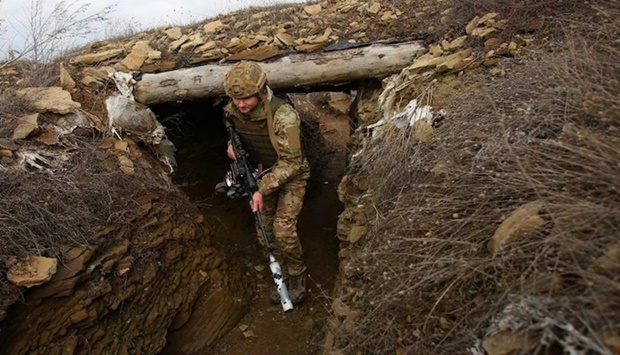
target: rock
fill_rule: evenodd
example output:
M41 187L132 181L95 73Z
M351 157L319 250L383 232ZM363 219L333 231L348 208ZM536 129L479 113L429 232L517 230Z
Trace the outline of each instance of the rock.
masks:
M58 270L48 282L33 290L32 297L37 298L58 297L70 295L72 293L80 279L80 273L86 269L86 263L94 253L94 250L83 247L75 247L68 250L63 254L67 261L61 265Z
M251 331L246 331L244 332L243 333L244 337L247 338L255 337L255 334Z
M185 35L184 35L180 38L170 43L168 48L169 48L170 51L175 51L179 49L179 47L189 40L189 36Z
M480 18L476 17L469 22L465 29L467 34L480 37L484 37L490 33L496 31L496 27L491 27L496 23L495 18L499 14L495 13L488 13Z
M282 53L280 49L276 46L272 45L262 45L262 46L231 55L226 58L229 60L245 60L262 61L276 56Z
M497 29L493 27L481 27L474 29L470 35L482 38L483 38L496 31Z
M491 12L493 13L488 13L486 14L478 20L478 23L479 25L483 24L487 26L491 26L496 23L495 19L498 15L498 13L497 13Z
M196 34L191 35L188 37L188 41L182 44L179 50L181 52L188 52L194 50L194 48L198 47L205 43L205 42L200 33L196 33Z
M281 44L282 47L288 47L294 44L294 38L289 34L285 32L282 32L275 35L275 37L276 41Z
M430 45L429 50L431 54L435 57L441 56L444 52L442 46L438 45Z
M505 76L506 74L505 70L504 70L500 68L494 68L490 69L489 73L494 76L501 77Z
M434 130L430 123L424 120L419 120L414 123L413 130L414 128L413 138L421 142L427 142L433 138L434 134Z
M502 41L500 38L495 37L491 37L484 42L485 52L488 52L492 50L496 50L501 45Z
M56 130L44 130L43 133L42 133L35 138L36 141L49 146L50 145L54 145L59 143L60 135L60 133Z
M426 69L434 68L436 65L444 60L443 57L436 57L431 54L426 54L414 60L414 62L408 69L413 73L424 71Z
M105 87L105 84L103 83L95 77L88 75L87 75L80 80L80 82L83 86L88 87L94 89L101 89Z
M351 98L348 94L341 92L329 92L328 103L330 107L342 113L348 113L351 105Z
M367 227L365 226L352 226L351 230L349 232L348 237L348 241L353 244L359 241L367 232Z
M194 49L194 53L200 53L214 49L217 46L215 41L210 41L201 45Z
M446 57L442 57L440 62L436 64L438 71L445 71L458 70L463 68L474 59L469 57L472 55L472 50L468 49L467 50L463 50L447 56Z
M448 44L448 50L455 49L463 46L463 45L465 41L468 37L466 36L462 36L455 39Z
M5 138L0 138L0 149L2 149L14 151L19 149L19 145L16 144L9 140Z
M244 38L242 39L237 39L237 41L232 41L226 47L230 52L232 54L237 53L252 47L261 42L257 39Z
M23 286L28 288L42 284L51 279L56 272L58 263L57 259L37 256L32 256L16 262L10 266L7 275L8 280L16 286Z
M22 97L28 101L39 113L51 112L61 114L66 114L76 109L81 107L81 104L72 100L71 94L60 87L33 87L22 89L17 91L17 95Z
M72 58L69 62L73 65L90 65L98 63L118 56L124 52L124 50L121 46L121 48L115 48L100 52L81 55Z
M34 133L38 133L39 129L38 123L39 113L23 116L18 120L19 124L18 125L13 132L12 139L16 140L17 139L24 139Z
M133 162L127 157L120 155L122 156L118 156L118 158L120 166L121 171L128 175L133 175L135 172L135 170Z
M486 338L482 342L482 346L488 355L508 355L520 353L528 353L537 344L535 340L527 331L518 332L504 331Z
M478 26L480 18L477 16L476 16L467 24L465 30L466 30L466 34L471 35L474 29Z
M213 49L203 53L199 56L192 57L190 62L193 64L211 60L219 59L224 58L225 54L223 50L219 48L214 48L216 49Z
M304 7L304 11L308 14L311 15L315 15L322 11L322 7L321 4L316 4L312 5L309 5Z
M378 14L381 9L381 3L377 2L373 2L368 9L368 11L369 13L374 15Z
M63 89L69 91L73 90L76 86L76 82L73 79L69 73L64 67L63 63L60 63L60 84Z
M147 58L153 59L157 59L161 58L161 51L156 51L150 46L148 41L139 41L134 45L130 54L119 63L123 65L128 69L133 71L137 71L143 65Z
M153 63L148 63L150 64L145 63L141 68L141 71L146 73L159 72L168 71L176 68L177 64L176 60L172 59L170 60L160 60Z
M593 262L593 264L588 267L588 271L594 272L600 274L616 275L620 270L620 243L618 243L609 245L607 251L601 256Z
M495 255L506 245L520 239L525 235L539 230L547 223L538 214L543 207L543 203L539 201L535 201L526 204L515 210L497 229L488 245L489 250Z
M220 20L216 20L206 24L203 27L204 30L206 34L214 33L218 32L224 25Z
M398 19L398 16L394 14L390 11L385 11L381 16L381 21L386 21Z
M80 73L81 76L92 76L98 81L102 83L106 82L111 81L110 75L116 71L113 67L107 66L102 67L94 68L89 67L82 70Z
M482 64L487 67L491 67L492 66L497 65L498 61L496 58L485 58Z
M183 35L182 31L180 27L172 27L174 28L167 29L165 32L165 34L169 37L174 40L177 40L183 36Z

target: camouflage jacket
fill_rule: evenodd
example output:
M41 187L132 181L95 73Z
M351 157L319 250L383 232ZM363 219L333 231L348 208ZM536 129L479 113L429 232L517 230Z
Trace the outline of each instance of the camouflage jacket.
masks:
M279 154L277 161L267 173L264 173L258 181L259 192L265 196L270 194L278 190L290 181L300 179L307 180L310 176L310 166L303 152L300 129L301 121L298 113L290 104L284 103L277 108L273 115L273 121L275 137L278 145L277 150ZM225 108L228 113L238 119L243 120L260 121L267 120L263 103L259 103L253 110L246 114L241 113L231 101Z

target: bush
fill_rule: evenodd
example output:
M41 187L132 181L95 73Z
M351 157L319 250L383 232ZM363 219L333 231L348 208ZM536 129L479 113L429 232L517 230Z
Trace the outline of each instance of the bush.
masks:
M375 147L375 151L354 167L353 179L363 180L373 188L376 214L364 243L346 264L350 274L343 287L358 290L347 305L362 312L355 325L336 335L342 349L384 355L402 347L412 354L451 353L481 353L478 341L500 330L527 330L536 343L523 353L557 350L605 354L604 334L618 332L620 303L614 295L620 292L618 249L620 216L618 188L620 184L620 140L616 131L620 118L617 101L620 85L613 73L619 73L620 57L612 45L618 22L594 27L589 20L569 33L563 44L554 42L551 54L537 51L521 65L509 67L510 76L464 95L454 96L447 108L448 116L432 141L418 145L407 130L390 131ZM487 251L488 243L500 224L518 208L533 200L543 203L539 215L545 225L494 254ZM601 10L612 17L619 18L616 7Z

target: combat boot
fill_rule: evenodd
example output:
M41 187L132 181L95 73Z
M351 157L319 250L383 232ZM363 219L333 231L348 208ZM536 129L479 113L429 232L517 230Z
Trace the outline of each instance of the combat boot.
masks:
M269 297L270 302L271 300L271 304L280 304L280 294L279 294L277 289L276 289L272 291L270 296ZM284 284L287 285L288 285L288 279L284 279Z
M280 296L276 289L273 290L270 296L270 300L272 304L276 305L281 303L280 300ZM283 281L287 288L288 289L289 282L289 278L287 277L285 277Z
M290 276L289 283L287 284L289 296L293 304L297 305L301 303L305 300L307 291L306 278L306 272L304 272L299 275L295 276Z

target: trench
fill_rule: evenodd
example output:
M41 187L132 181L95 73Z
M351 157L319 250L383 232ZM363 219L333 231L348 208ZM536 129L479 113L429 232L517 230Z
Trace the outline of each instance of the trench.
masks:
M312 104L304 98L305 108L311 107L308 114L319 121L321 135L330 147L323 175L310 179L297 227L304 254L304 260L308 269L308 299L292 312L284 313L279 305L270 305L269 296L274 288L265 254L257 240L254 224L254 218L249 208L247 197L232 201L214 189L228 170L230 162L226 154L227 135L223 121L222 106L205 99L181 104L175 103L151 107L166 129L177 150L175 155L178 165L172 179L200 209L209 225L216 230L214 238L215 247L225 252L231 279L238 280L245 291L249 310L237 325L209 346L205 353L230 354L271 354L275 351L294 354L317 354L319 350L328 313L330 298L338 273L338 242L336 228L338 217L343 207L337 196L337 187L344 171L349 124L347 116ZM174 354L182 342L193 341L183 336L183 332L196 335L196 330L182 328L168 336L165 354ZM303 98L309 95L297 95Z

